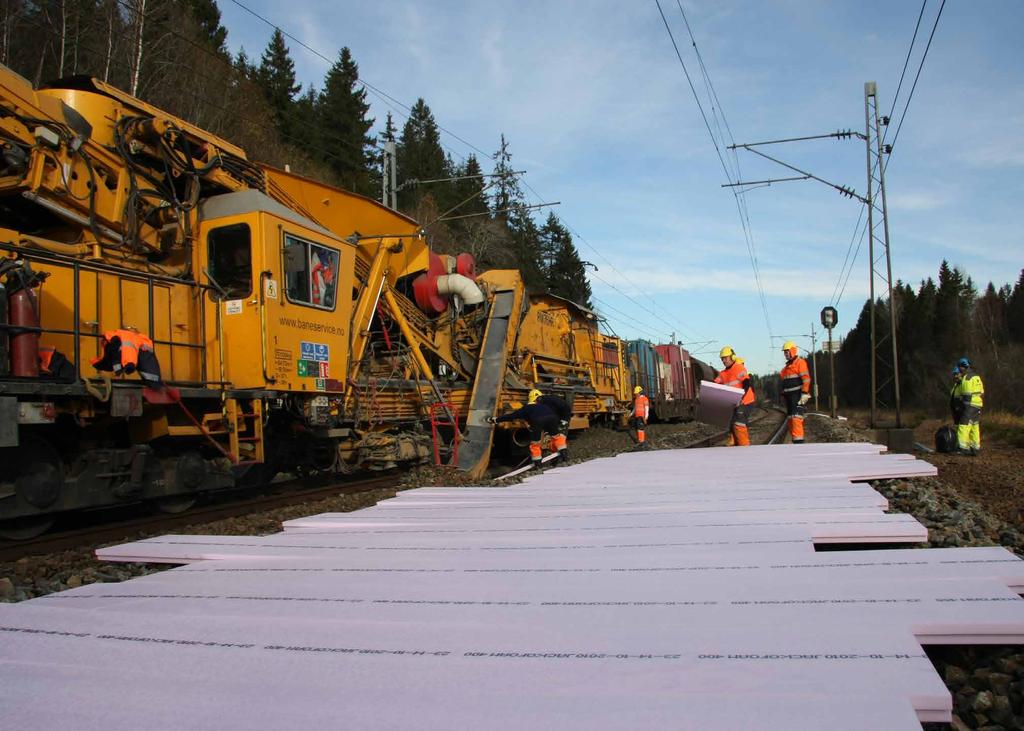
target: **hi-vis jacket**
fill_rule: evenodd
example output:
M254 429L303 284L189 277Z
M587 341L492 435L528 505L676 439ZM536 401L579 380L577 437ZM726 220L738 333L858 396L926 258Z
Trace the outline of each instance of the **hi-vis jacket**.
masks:
M716 383L744 389L744 393L740 403L743 405L749 405L755 401L755 396L752 388L747 370L744 363L739 360L734 360L733 365L721 371L714 381Z
M797 355L782 368L780 373L781 383L783 393L791 393L795 392L810 393L811 389L811 379L808 366L805 360Z
M978 375L971 373L966 374L954 385L952 393L953 397L960 400L966 406L970 406L981 408L983 404L984 389L982 379Z
M641 393L635 396L633 407L633 417L645 420L646 421L649 417L649 400L647 396Z
M104 332L101 341L103 355L92 359L91 363L97 370L112 371L115 375L130 374L137 371L144 381L159 383L161 379L159 366L156 359L153 342L149 337L133 331L120 329Z

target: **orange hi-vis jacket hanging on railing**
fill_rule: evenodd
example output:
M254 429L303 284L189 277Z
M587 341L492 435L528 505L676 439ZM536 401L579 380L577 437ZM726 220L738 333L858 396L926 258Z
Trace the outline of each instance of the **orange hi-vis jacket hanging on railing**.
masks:
M780 372L781 384L783 393L789 393L797 391L804 393L810 393L811 389L811 378L807 363L803 358L796 356L785 365Z
M159 365L157 361L153 342L149 337L130 330L119 329L104 332L101 341L103 355L92 359L91 363L97 370L112 371L115 375L130 374L137 371L143 380L152 383L159 383L161 379Z
M713 382L725 385L745 389L741 402L742 405L749 405L755 401L755 395L752 388L749 384L745 387L744 382L748 381L749 375L743 362L737 359L731 366L721 371Z

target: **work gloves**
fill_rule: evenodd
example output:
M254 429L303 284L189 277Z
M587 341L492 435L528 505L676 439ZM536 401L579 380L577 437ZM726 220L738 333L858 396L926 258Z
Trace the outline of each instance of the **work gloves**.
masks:
M489 424L496 424L497 422L496 418L493 416L489 416L484 420Z
M561 420L560 423L560 431L563 432L567 432L569 424L570 423L566 420Z
M799 400L799 405L803 406L811 399L811 395L808 393L802 393Z

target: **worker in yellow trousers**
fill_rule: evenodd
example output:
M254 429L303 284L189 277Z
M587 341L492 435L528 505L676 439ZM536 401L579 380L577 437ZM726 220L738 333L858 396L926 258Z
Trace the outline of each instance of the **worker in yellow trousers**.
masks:
M798 355L798 347L793 341L786 341L783 346L783 351L787 362L780 372L781 384L781 392L786 404L789 423L789 431L794 444L804 443L804 419L806 411L804 405L811 399L811 378L807 362Z
M980 430L980 416L983 405L984 389L982 379L973 371L970 361L966 357L960 359L956 366L960 376L952 391L954 400L959 400L960 406L957 422L957 436L959 453L975 456L980 452L981 445Z

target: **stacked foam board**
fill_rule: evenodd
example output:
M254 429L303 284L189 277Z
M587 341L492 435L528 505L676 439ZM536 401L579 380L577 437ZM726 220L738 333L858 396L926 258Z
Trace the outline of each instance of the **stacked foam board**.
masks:
M10 727L98 729L153 727L387 727L782 729L911 729L950 718L951 697L922 650L923 644L1018 643L1024 640L1024 564L1003 548L815 552L815 543L912 543L926 540L925 529L910 517L884 513L887 501L860 479L935 474L930 466L868 444L641 452L547 471L511 487L413 489L370 509L288 521L281 533L263 537L167 536L100 550L103 559L186 564L178 568L115 585L92 585L0 608L0 711Z

